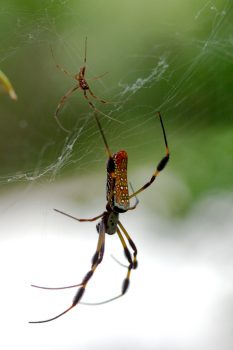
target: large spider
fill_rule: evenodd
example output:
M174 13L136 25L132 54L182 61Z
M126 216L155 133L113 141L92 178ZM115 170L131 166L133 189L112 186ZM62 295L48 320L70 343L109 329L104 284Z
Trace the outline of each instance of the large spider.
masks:
M135 209L138 203L137 197L136 196L150 186L154 181L158 175L165 167L169 159L169 150L162 118L159 112L158 113L159 119L161 124L165 145L166 152L165 155L158 164L150 180L144 184L141 188L129 195L127 177L127 163L128 157L126 151L122 150L112 154L109 147L105 136L97 115L95 114L97 125L105 145L108 156L107 169L107 186L106 197L107 201L106 210L101 214L90 219L79 219L63 212L59 210L55 209L58 212L81 222L90 222L101 219L97 225L97 231L99 235L96 251L92 259L92 263L91 268L84 277L81 283L72 286L55 288L37 286L36 284L31 286L44 289L62 289L76 287L80 287L75 295L71 306L61 313L56 316L46 320L29 322L32 323L42 323L54 320L62 316L76 306L80 301L85 291L86 286L93 275L97 267L101 263L104 254L105 238L106 233L110 235L117 233L123 247L126 258L128 261L127 273L122 285L121 294L107 301L111 301L124 295L128 289L129 285L131 270L137 268L137 249L130 236L122 224L119 219L119 214ZM135 205L131 206L129 200L135 196L136 199ZM133 258L126 242L125 237L133 252ZM95 303L100 304L105 302Z
M72 94L76 90L80 89L83 91L83 95L85 99L86 99L88 103L95 112L99 112L89 98L87 94L87 92L95 99L99 101L104 104L108 103L108 102L98 97L92 92L86 79L85 78L86 67L87 55L87 38L86 36L85 42L85 46L84 63L83 67L80 68L79 73L74 75L74 77L65 69L63 67L56 63L56 67L69 76L77 81L77 84L64 95L60 100L55 112L54 117L61 129L62 129L66 132L70 133L70 131L65 128L61 123L58 118L58 115L67 100ZM91 79L92 81L100 78L106 74L107 73L105 73L100 76L95 77ZM53 52L51 49L52 54L53 56ZM105 113L100 112L103 114Z

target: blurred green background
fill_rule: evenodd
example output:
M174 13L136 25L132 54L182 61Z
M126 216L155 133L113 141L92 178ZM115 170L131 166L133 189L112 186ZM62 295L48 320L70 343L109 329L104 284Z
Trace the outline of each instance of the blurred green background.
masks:
M89 83L95 95L112 102L106 105L96 103L97 108L111 117L100 116L111 150L126 149L129 154L129 178L138 188L148 179L164 152L163 140L158 120L154 117L155 111L160 110L163 116L171 153L171 160L163 175L161 195L166 203L165 207L160 205L155 187L149 203L152 211L156 208L162 215L181 216L188 212L198 200L211 194L232 193L233 173L232 161L233 149L232 109L233 63L232 33L233 13L232 1L172 0L164 1L144 0L128 0L50 1L2 0L0 12L0 69L8 75L18 95L18 101L13 103L5 93L0 93L0 161L1 165L0 176L1 191L8 191L14 186L28 186L33 180L34 184L81 177L93 174L93 183L96 175L105 176L105 165L106 157L101 139L89 107L80 92L75 93L66 104L60 115L61 123L73 131L69 137L56 124L53 115L60 99L66 91L75 85L75 81L58 70L55 63L62 65L74 76L83 64L85 36L88 38L87 57L87 79L109 72L103 78ZM54 51L54 60L50 48Z

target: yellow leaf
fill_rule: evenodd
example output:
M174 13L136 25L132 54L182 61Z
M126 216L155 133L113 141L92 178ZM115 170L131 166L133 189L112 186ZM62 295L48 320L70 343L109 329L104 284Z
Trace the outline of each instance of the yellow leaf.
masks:
M11 99L16 100L17 100L17 96L15 92L11 83L6 75L0 70L0 82L4 89L9 95Z

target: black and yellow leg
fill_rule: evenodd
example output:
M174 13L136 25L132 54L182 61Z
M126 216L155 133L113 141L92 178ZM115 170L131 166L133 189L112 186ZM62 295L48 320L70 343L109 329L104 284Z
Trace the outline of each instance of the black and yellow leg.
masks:
M95 253L92 259L92 264L91 268L88 272L83 279L77 292L73 300L73 302L71 306L61 313L56 316L46 320L38 321L31 321L28 323L44 323L52 321L60 317L71 310L73 308L79 303L85 291L86 286L90 279L93 275L97 267L101 262L103 258L105 241L105 226L103 221L101 221L99 229L99 235L96 252Z
M133 250L134 254L133 265L133 269L136 269L138 265L137 258L137 249L135 244L128 233L124 227L119 220L118 223L120 227L123 232L129 243L129 244Z
M134 267L133 261L131 255L124 239L118 227L117 228L117 233L120 239L123 246L125 255L129 263L128 268L128 269L126 277L123 282L122 286L122 290L121 295L124 295L128 289L130 281L130 277L131 271Z
M161 126L163 133L164 140L165 146L165 151L166 151L165 155L158 164L156 170L149 181L143 186L138 190L129 196L129 199L136 196L138 194L143 191L151 185L159 174L165 167L168 161L170 156L167 139L166 135L165 130L160 112L158 112L158 114Z
M103 258L105 241L105 226L103 222L103 220L100 224L99 233L99 237L96 251L92 259L92 265L91 270L88 271L88 272L83 279L81 285L82 285L77 292L73 300L73 302L72 307L76 306L80 301L85 291L86 286L88 282L93 275L97 267L101 262Z
M122 224L118 221L119 225L119 227L117 227L117 233L119 237L123 247L125 255L129 263L128 267L120 263L120 265L127 268L127 273L126 277L123 282L121 294L118 295L114 297L103 301L97 302L81 302L81 304L86 305L91 305L89 306L96 305L102 305L113 301L123 296L127 291L129 286L131 270L136 268L138 264L137 261L137 249L134 243L125 229ZM134 257L133 259L127 246L123 236L119 228L120 227L121 228L129 243L134 252ZM115 258L114 259L119 263Z

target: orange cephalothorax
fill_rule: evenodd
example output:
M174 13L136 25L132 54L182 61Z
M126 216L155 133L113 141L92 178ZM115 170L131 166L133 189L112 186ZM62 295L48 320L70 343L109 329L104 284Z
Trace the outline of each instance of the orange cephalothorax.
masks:
M128 210L129 206L128 182L127 179L127 165L128 157L126 152L123 150L112 155L112 158L109 159L107 166L107 200L109 204L113 211L118 212L123 212Z

